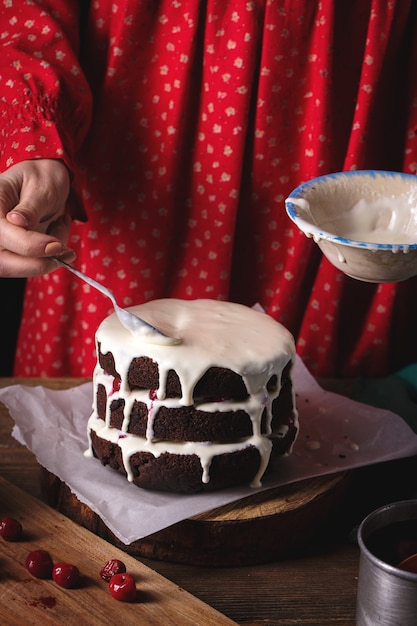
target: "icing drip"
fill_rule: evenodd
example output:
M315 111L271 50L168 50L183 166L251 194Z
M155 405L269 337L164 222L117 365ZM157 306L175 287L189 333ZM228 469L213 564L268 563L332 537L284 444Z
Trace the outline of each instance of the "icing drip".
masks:
M210 481L210 465L215 456L242 450L249 446L257 448L261 459L259 469L252 482L253 486L258 486L269 461L272 445L270 439L273 401L280 393L283 368L295 358L294 340L289 332L267 315L241 305L210 300L187 301L168 299L154 301L129 309L170 336L180 337L181 341L178 345L163 346L144 343L127 332L114 314L105 319L96 333L97 351L100 344L102 354L112 352L116 369L121 379L120 385L97 364L94 373L94 389L103 384L107 398L105 422L97 417L97 397L93 402L93 410L88 425L99 437L119 445L128 480L133 481L130 459L137 452L151 452L156 458L164 453L198 455L201 464L203 484ZM173 442L155 440L154 421L160 407L175 408L192 405L206 413L243 410L251 418L252 434L242 440L231 443L199 442ZM247 397L238 401L199 401L193 398L194 388L205 372L212 367L221 367L232 370L242 377L248 393ZM128 389L128 372L132 359L144 355L157 363L159 371L159 388L150 390ZM146 437L141 437L128 433L130 417L135 400L147 406ZM182 396L178 398L166 398L166 382L170 369L177 373L181 384ZM114 400L124 400L123 421L120 431L110 426L111 405ZM264 415L266 435L261 433L261 424ZM271 379L277 380L272 389L267 388ZM294 410L294 418L297 425L297 416ZM281 431L277 436L285 436Z

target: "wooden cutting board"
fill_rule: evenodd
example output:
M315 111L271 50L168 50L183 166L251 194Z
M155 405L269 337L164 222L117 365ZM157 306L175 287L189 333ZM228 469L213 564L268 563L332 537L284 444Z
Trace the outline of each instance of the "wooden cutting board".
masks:
M44 475L44 493L50 505L96 534L134 556L207 567L236 567L270 562L299 553L317 534L329 528L336 520L338 509L344 502L351 484L351 474L346 472L310 479L260 492L214 510L182 521L128 545L122 544L105 525L98 515L79 501L66 484L45 470Z
M176 626L215 624L219 626L236 624L234 622L133 558L8 482L0 477L0 517L9 516L16 518L22 523L25 533L20 542L7 542L0 537L0 623L15 626L38 624L48 625L77 624L84 626L103 624L117 624L141 626L168 624ZM49 551L54 561L66 561L77 565L83 577L82 588L68 590L61 588L50 580L39 580L30 575L24 565L27 554L34 549L44 549ZM127 569L135 578L139 592L137 602L132 604L119 602L111 597L107 588L107 583L100 578L99 571L109 558L119 558L125 562Z

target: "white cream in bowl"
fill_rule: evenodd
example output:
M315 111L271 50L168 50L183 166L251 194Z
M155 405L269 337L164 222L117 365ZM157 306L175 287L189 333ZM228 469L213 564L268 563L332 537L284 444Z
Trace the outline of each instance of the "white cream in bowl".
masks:
M413 203L410 207L409 198L402 197L383 197L374 201L369 201L363 198L358 201L351 209L343 214L344 220L342 236L347 239L366 242L393 244L410 244L417 243L417 205Z

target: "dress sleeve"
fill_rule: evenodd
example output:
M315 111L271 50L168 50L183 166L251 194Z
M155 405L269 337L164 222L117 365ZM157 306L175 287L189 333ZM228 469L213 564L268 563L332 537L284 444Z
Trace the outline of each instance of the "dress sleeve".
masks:
M75 155L88 129L91 115L91 93L79 62L80 32L80 3L76 0L8 0L0 3L0 172L20 161L37 158L58 158L63 160L69 169L73 172Z

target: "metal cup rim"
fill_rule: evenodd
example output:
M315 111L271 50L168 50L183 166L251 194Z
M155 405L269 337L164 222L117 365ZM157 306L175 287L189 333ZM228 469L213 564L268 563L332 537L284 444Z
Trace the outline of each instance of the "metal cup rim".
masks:
M407 500L395 501L384 505L370 512L362 521L359 526L357 538L361 553L367 557L375 566L395 576L415 583L417 580L417 573L408 572L386 562L381 559L371 552L366 544L366 540L363 536L367 528L374 520L395 509L399 511L415 507L415 519L417 522L417 499L409 499ZM400 518L396 520L392 520L386 524L376 525L371 530L377 530L397 521L404 521ZM407 517L403 519L414 519L414 517Z

